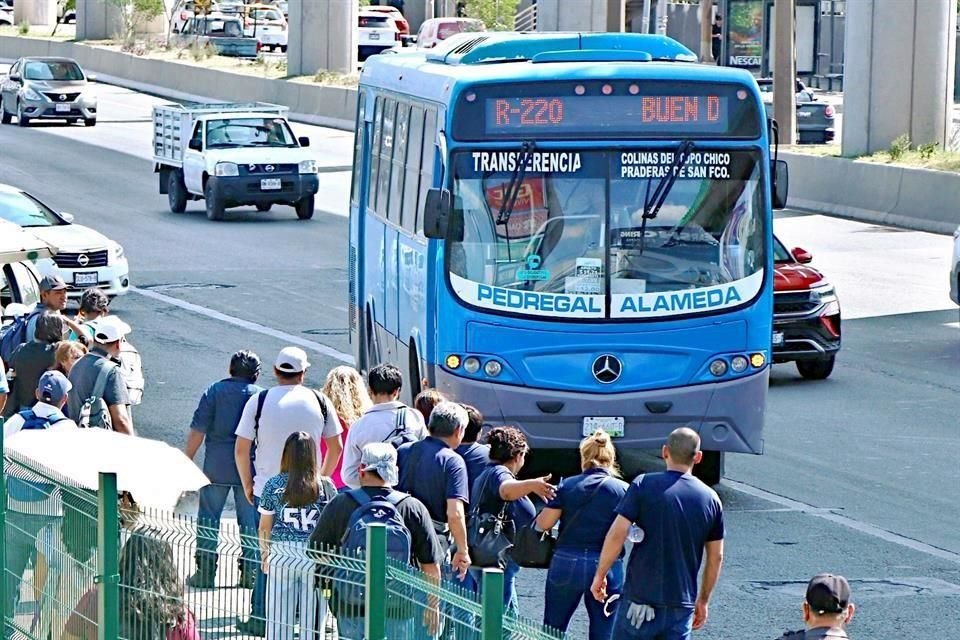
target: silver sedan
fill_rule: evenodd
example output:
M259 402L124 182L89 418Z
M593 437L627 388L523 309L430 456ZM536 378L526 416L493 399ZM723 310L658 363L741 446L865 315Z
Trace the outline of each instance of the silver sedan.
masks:
M68 58L38 57L18 59L11 67L8 74L0 82L0 120L7 125L16 117L20 126L26 126L34 119L60 119L72 124L82 120L86 126L94 126L97 121L97 99L90 84L95 78L83 71L76 61Z

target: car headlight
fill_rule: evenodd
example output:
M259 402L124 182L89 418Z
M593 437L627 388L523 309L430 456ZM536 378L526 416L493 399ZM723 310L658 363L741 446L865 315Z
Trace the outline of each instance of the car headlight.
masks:
M227 162L220 162L215 165L215 175L219 177L234 177L239 176L239 171L237 163Z
M315 160L304 160L299 162L299 174L318 174L318 169L317 164Z
M836 294L834 286L829 284L816 287L811 289L811 299L818 302L826 302L835 298Z
M22 92L23 97L29 100L42 100L43 98L37 91L30 87L25 87Z

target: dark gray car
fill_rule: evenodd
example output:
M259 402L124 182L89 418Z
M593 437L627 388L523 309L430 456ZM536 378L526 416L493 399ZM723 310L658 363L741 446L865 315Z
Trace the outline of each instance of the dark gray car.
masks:
M95 78L84 72L76 61L68 58L44 57L28 57L17 60L11 67L7 76L0 80L0 121L8 125L16 116L19 126L26 126L34 119L54 119L65 120L70 124L83 121L86 126L94 126L97 121L97 98L90 83Z
M796 80L797 130L799 144L822 144L832 142L835 137L835 109L831 104L818 100L814 92L806 87L801 81ZM757 80L768 117L773 117L773 80L769 78L762 78Z

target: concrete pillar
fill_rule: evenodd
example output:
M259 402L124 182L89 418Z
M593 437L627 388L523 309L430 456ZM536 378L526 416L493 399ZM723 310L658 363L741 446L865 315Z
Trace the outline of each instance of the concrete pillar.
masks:
M321 3L314 0L289 0L289 20L288 73L292 75L307 75L326 70L342 73L356 73L358 64L357 39L358 7L356 0L327 0Z
M782 145L794 145L797 140L796 93L795 89L796 75L795 27L796 6L795 0L781 0L774 5L775 50L774 81L774 116L779 126L779 140Z
M58 16L57 0L17 0L14 6L14 18L16 25L25 22L33 26L47 26L51 27L56 24Z
M604 32L610 30L611 20L614 26L619 25L619 31L623 31L624 12L623 3L616 0L579 0L575 4L565 0L538 0L537 31L567 31ZM615 11L611 11L611 5L620 6L619 14Z
M955 74L956 39L956 2L952 0L858 0L847 4L844 62L844 118L842 134L842 155L853 156L887 149L896 137L906 134L914 144L938 143L943 147L949 138Z
M606 15L607 24L606 31L619 33L625 31L626 7L626 0L607 0Z

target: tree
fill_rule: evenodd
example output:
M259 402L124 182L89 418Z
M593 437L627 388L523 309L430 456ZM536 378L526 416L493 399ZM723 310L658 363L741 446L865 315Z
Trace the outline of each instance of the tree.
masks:
M494 31L509 31L514 29L514 21L519 0L465 0L465 13L467 17L479 19L486 25L487 29Z
M51 35L51 37L55 36L58 28L61 23L66 22L66 20L68 13L76 11L76 0L58 0L58 17Z
M119 9L121 24L121 34L122 48L127 51L135 45L137 36L150 21L165 14L165 5L164 0L108 0L111 4Z

